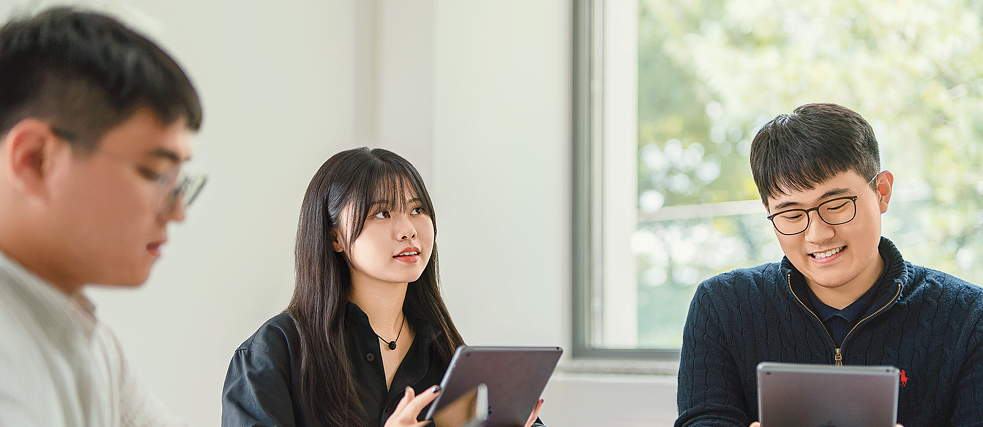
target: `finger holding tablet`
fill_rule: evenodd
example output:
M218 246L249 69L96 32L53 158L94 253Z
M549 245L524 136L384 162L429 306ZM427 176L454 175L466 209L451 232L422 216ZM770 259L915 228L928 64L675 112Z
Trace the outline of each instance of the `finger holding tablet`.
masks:
M431 422L427 421L418 422L417 419L421 411L437 397L440 391L440 386L433 386L426 392L416 395L412 387L407 387L403 397L392 414L385 423L385 427L424 427Z
M535 422L538 418L539 413L542 406L544 402L544 399L540 398L537 403L532 413L526 423L524 427L531 427Z

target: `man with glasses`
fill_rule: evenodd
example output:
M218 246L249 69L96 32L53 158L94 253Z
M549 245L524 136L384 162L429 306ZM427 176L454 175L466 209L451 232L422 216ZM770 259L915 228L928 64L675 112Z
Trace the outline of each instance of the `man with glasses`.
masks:
M701 284L694 295L686 323L679 372L677 426L746 426L757 420L756 366L763 361L847 365L890 365L902 370L897 421L907 426L983 426L983 289L950 275L905 262L895 245L881 235L881 215L888 210L894 179L891 172L881 171L877 142L869 124L859 114L836 104L810 104L779 116L762 127L752 143L750 158L754 180L785 257L781 262L721 274ZM819 396L830 391L815 390Z
M85 285L136 286L144 282L167 239L166 224L183 220L187 208L203 185L204 178L183 175L182 166L191 158L192 140L202 121L200 101L191 82L175 61L151 41L106 15L65 8L55 8L14 19L0 27L0 426L96 426L167 425L172 423L152 396L143 391L127 364L114 335L96 317L82 290Z

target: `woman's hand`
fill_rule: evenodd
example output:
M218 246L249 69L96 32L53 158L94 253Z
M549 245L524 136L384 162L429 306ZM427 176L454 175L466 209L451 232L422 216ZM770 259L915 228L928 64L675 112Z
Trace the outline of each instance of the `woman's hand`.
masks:
M414 391L411 387L407 387L404 396L400 401L393 413L386 422L384 427L422 427L430 424L430 420L426 421L418 422L417 419L421 411L436 398L439 392L439 386L434 386L419 395L415 395Z
M526 423L524 427L529 427L533 425L534 422L538 419L538 415L544 401L543 399L539 399L532 413Z

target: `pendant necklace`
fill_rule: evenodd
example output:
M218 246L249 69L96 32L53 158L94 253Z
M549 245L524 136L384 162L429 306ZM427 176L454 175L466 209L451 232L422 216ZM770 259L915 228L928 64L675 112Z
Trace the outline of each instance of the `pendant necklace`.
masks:
M405 323L405 315L403 317L399 331L395 340L391 341L386 340L379 335L373 330L377 337L385 343L388 344L388 348L391 350L396 350L397 342L401 333L403 326Z

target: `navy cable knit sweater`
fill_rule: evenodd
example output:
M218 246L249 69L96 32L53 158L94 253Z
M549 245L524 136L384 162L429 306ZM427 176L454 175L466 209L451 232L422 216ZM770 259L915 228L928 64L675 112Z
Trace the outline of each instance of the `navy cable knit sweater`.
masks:
M676 426L746 426L757 420L756 365L763 361L834 364L839 351L844 365L891 365L903 370L899 397L898 422L907 427L932 426L983 426L983 289L947 274L905 262L896 247L883 237L879 249L890 265L873 304L857 326L837 349L818 318L800 300L807 301L804 279L788 260L730 272L713 277L699 286L692 301L686 323L679 371L677 399L679 414Z

